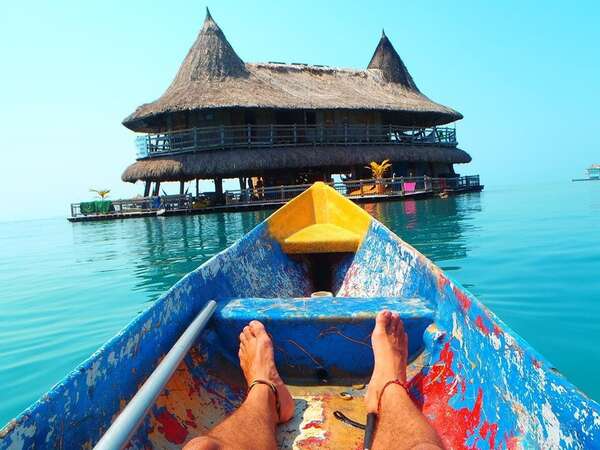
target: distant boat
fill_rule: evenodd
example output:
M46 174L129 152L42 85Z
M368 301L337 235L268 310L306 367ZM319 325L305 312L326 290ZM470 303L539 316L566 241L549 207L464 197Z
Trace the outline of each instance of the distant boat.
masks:
M571 180L573 181L596 181L600 180L600 164L593 164L588 168L586 170L588 177L586 178L576 179Z
M278 427L279 446L292 449L361 448L362 431L339 420L340 414L364 422L364 387L374 366L369 338L377 311L387 308L401 315L409 340L409 389L416 405L430 419L448 449L600 448L600 405L580 392L555 367L442 270L359 207L323 183L316 183L232 245L183 278L132 322L0 432L0 449L43 448L90 448L115 449L128 444L131 449L176 449L193 437L205 432L242 403L246 389L238 363L238 334L251 319L263 320L275 343L277 366L296 400L296 418ZM590 377L597 376L592 365L588 367Z

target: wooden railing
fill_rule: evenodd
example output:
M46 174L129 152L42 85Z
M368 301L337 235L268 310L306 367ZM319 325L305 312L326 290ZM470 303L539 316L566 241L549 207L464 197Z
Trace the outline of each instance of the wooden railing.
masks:
M341 194L350 198L397 196L430 193L455 192L473 190L480 186L480 180L478 175L449 178L435 178L426 176L416 177L403 177L385 178L377 180L373 179L356 180L327 183ZM267 187L239 190L229 190L225 192L226 205L254 203L280 203L291 199L303 192L312 185L307 184Z
M167 211L187 211L214 206L232 206L250 204L276 204L284 202L293 198L306 190L312 184L302 184L226 191L220 201L214 193L203 194L197 198L189 194L185 195L168 195L136 198L121 200L111 200L109 210L102 212L88 212L82 211L81 203L71 203L71 217L95 216L100 217L138 216L142 213L158 213L162 210ZM450 178L435 178L426 176L418 177L398 177L376 180L372 179L356 180L328 183L335 189L344 196L351 198L373 198L375 202L380 197L408 196L418 194L467 191L474 190L480 186L479 175Z
M192 209L193 197L190 195L165 195L163 196L143 197L128 199L110 200L110 210L105 213L86 213L82 211L81 203L75 203L71 204L71 217L79 217L87 215L105 215L116 214L120 215L133 214L150 211L181 209Z
M136 138L137 154L138 159L150 158L156 156L216 149L274 147L342 145L421 145L457 146L455 127L414 128L392 125L348 124L346 125L252 125L207 127L139 136Z

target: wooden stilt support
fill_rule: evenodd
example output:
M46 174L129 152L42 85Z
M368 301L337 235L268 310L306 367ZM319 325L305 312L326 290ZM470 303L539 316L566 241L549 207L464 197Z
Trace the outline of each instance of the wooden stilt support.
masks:
M151 181L145 181L144 192L144 197L148 197L150 193L151 185Z
M220 203L223 199L223 187L222 178L218 177L214 179L215 187L215 192L217 199Z
M185 182L184 181L180 181L180 190L179 194L182 195L184 195Z
M196 197L200 196L199 195L199 179L196 178L195 183L195 185Z

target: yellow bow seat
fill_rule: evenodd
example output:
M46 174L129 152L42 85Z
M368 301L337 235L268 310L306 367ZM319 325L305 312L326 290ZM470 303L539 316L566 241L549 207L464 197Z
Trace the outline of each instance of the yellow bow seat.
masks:
M289 202L268 218L269 233L282 247L284 252L297 254L312 253L355 252L358 248L367 232L372 219L368 213L327 185L321 182L317 182L304 192Z

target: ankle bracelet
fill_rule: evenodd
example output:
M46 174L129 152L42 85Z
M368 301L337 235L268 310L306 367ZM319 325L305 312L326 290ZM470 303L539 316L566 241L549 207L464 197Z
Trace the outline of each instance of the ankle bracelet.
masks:
M410 393L408 389L407 383L402 381L398 379L397 379L386 382L381 391L379 395L377 408L377 412L379 415L381 408L381 403L383 395L387 387L393 384L397 385L403 388L409 397L410 397Z
M277 387L273 383L260 379L255 379L249 384L247 393L249 393L252 388L253 387L258 384L262 384L268 386L274 394L275 398L275 404L277 416L279 422L281 420L280 407L280 402Z

